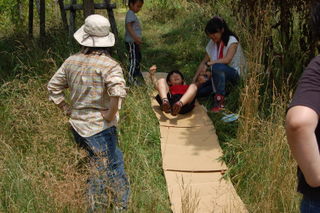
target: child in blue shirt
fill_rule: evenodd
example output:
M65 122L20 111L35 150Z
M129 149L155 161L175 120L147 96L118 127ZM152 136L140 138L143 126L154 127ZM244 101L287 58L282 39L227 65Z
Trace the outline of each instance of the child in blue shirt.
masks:
M129 9L126 15L125 22L125 38L126 48L128 49L129 53L129 66L128 70L129 74L129 81L133 84L138 76L142 76L140 70L141 55L140 46L142 43L142 33L141 24L137 16L136 15L141 9L143 5L144 1L142 0L129 0L128 7L129 5Z

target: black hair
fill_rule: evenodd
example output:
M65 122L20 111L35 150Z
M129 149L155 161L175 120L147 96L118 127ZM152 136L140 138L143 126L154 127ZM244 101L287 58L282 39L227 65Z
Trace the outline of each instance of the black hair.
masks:
M224 20L224 19L218 16L214 16L211 20L209 20L205 28L205 32L207 35L219 32L223 29L224 29L224 32L222 34L222 41L223 41L225 45L227 45L229 40L229 37L232 36L236 37L237 40L239 40L237 35L229 29L229 28L227 24Z
M170 78L173 74L177 74L181 76L183 83L184 81L184 77L182 73L178 70L174 70L170 71L167 75L166 80L169 85L170 79Z
M107 55L109 56L112 51L113 50L109 47L89 47L83 46L82 51L81 49L81 53L85 54L86 55L94 54L97 55Z
M313 32L316 37L319 38L320 34L320 26L319 28L320 20L320 3L318 2L317 2L311 7L313 8L311 12L311 17Z
M144 0L130 0L128 1L128 5L130 8L130 4L135 4L136 2L140 2L144 3Z

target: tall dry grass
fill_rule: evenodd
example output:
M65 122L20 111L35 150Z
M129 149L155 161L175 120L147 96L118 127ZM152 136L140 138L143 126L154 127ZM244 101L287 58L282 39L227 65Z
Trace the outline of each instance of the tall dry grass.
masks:
M245 201L250 212L298 212L299 196L296 191L296 165L290 154L285 135L284 123L284 119L291 92L291 88L283 87L280 92L276 87L271 85L272 91L265 91L269 73L275 71L276 67L267 67L263 64L266 44L266 38L272 34L270 23L271 15L271 8L267 8L264 14L260 14L253 22L256 27L253 31L246 30L248 27L241 25L241 35L242 41L246 47L247 65L247 74L244 80L240 96L240 114L239 127L237 133L237 137L230 143L230 147L235 154L231 167L233 167L232 178L242 199Z
M47 99L46 85L34 79L25 82L15 80L4 85L0 88L8 97L4 106L6 114L1 116L7 116L1 120L2 131L1 132L1 163L4 168L1 173L1 207L2 211L24 212L58 212L62 209L73 211L79 211L84 207L83 198L83 192L85 188L85 176L79 167L85 170L81 162L84 158L84 154L71 143L67 122Z

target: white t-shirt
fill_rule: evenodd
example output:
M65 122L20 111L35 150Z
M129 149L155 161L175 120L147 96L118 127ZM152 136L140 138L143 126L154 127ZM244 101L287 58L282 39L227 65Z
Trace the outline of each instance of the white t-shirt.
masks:
M236 70L240 76L241 71L244 72L245 60L241 46L239 42L234 36L230 36L229 39L228 43L225 47L224 45L223 53L223 57L225 57L227 54L229 48L232 44L236 43L238 44L236 52L233 58L229 64L228 65ZM219 48L218 45L211 40L210 40L206 47L206 51L210 58L210 60L217 60L218 58L218 48Z

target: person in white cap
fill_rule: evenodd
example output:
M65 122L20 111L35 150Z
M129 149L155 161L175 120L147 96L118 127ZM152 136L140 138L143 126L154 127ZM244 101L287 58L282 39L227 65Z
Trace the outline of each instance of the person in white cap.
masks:
M122 69L119 64L109 55L108 48L114 46L115 40L114 35L110 31L110 24L107 18L100 15L95 14L87 17L83 26L75 32L74 37L77 41L83 47L82 51L69 57L61 66L48 83L49 99L55 103L65 114L70 117L69 121L71 125L72 132L77 143L88 151L93 169L92 175L88 178L88 192L90 204L90 211L95 211L100 208L104 209L109 208L111 204L118 209L126 209L128 204L129 190L129 185L127 177L125 173L123 157L122 153L117 146L117 131L116 127L119 119L119 111L121 103L121 99L126 96L126 87ZM66 104L64 92L67 87L70 91L70 105ZM108 200L111 194L114 200Z

